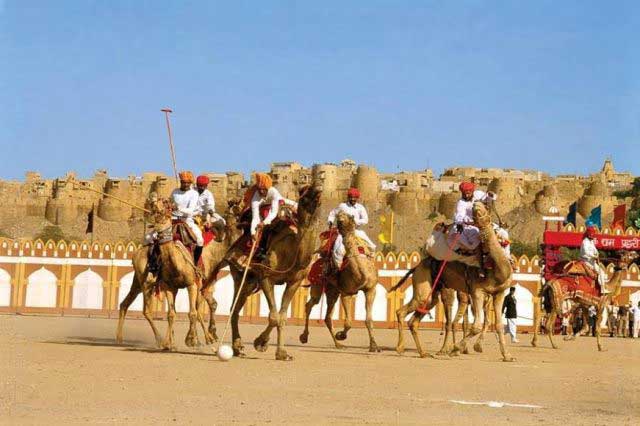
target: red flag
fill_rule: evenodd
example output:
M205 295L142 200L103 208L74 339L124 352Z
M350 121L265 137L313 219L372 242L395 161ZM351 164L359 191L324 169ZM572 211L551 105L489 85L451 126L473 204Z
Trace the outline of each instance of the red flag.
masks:
M624 230L626 218L626 206L627 205L623 204L614 208L614 217L612 225L613 230L614 229L619 228L623 230Z

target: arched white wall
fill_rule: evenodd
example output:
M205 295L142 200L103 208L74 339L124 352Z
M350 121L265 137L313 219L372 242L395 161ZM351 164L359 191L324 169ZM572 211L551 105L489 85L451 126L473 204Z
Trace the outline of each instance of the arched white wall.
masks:
M231 275L228 274L216 282L214 286L214 291L213 295L217 303L216 315L230 315L231 308L233 303L233 299L234 283ZM242 314L243 310L239 312Z
M72 308L79 309L103 309L103 278L89 268L85 271L77 275L74 280L72 302Z
M133 271L124 275L120 280L118 296L118 305L124 300L128 293L131 287L134 275ZM143 311L143 297L141 292L136 298L129 308L130 311Z
M36 307L55 308L56 306L57 290L57 277L50 271L42 267L28 276L27 283L25 305L27 307Z
M321 297L320 302L313 307L310 315L310 319L315 320L324 320L328 308L326 296L324 293ZM341 307L340 298L338 298L331 316L332 320L338 320L339 318Z
M10 306L11 302L11 278L8 272L0 268L0 306Z
M372 319L375 321L386 321L387 311L387 297L386 299L387 291L381 284L376 284L376 293L372 308ZM366 318L366 296L362 291L357 293L355 305L355 319L364 321Z
M274 294L276 305L277 310L280 311L282 297L285 291L286 285L275 285L274 288ZM262 292L260 292L260 306L259 313L261 317L267 317L268 319L269 311L268 304L266 298ZM290 304L287 311L287 318L291 318L291 304Z
M533 325L533 296L531 292L526 288L517 283L516 282L515 289L515 296L517 304L517 311L518 317L516 323L517 325L528 326Z

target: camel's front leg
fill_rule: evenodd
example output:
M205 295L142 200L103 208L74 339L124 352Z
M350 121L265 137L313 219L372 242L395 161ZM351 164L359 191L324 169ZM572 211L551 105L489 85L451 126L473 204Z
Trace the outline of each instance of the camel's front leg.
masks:
M344 312L344 322L342 331L337 332L335 336L337 340L346 340L348 332L352 328L353 308L353 301L356 295L341 295L340 298L341 302Z
M217 308L218 304L213 295L213 287L211 287L210 290L206 290L203 296L204 296L206 302L209 308L209 323L208 330L214 342L218 341L217 330L215 320L215 315Z
M200 344L197 334L197 325L198 315L196 307L198 294L198 289L194 281L187 287L189 299L189 313L188 315L190 324L189 326L189 330L185 338L185 342L186 346L191 347L199 346Z
M503 357L503 361L515 361L515 358L507 351L505 341L503 324L502 323L502 314L503 301L505 296L504 292L500 292L493 295L493 301L495 316L495 326L497 334L501 352ZM485 310L485 317L489 315L487 313Z
M125 299L121 303L119 307L119 318L117 327L116 338L116 344L123 344L123 327L126 315L128 310L130 306L136 298L142 291L142 287L137 273L134 273L134 277L129 291Z
M312 285L310 288L310 294L309 299L305 305L305 327L303 333L299 337L300 342L304 344L308 343L309 329L309 325L310 315L313 307L319 303L322 295L323 288L319 285Z
M268 343L270 339L270 334L273 328L277 327L278 323L279 317L275 300L274 289L274 285L269 278L263 278L261 282L261 287L269 308L269 317L267 326L263 332L254 340L254 348L260 352L265 352L268 347Z
M205 314L205 305L206 301L204 296L199 290L197 293L196 304L197 318L198 322L201 326L205 337L205 344L213 344L215 341L212 336L204 322Z
M538 335L540 331L540 315L541 311L540 298L534 296L533 301L534 310L533 311L533 320L534 324L533 331L533 337L531 343L532 347L537 347Z
M474 346L474 351L479 353L483 353L483 348L484 338L489 328L490 323L490 319L488 314L490 310L491 300L491 296L487 295L484 301L483 308L483 326L479 336Z
M407 315L414 312L418 307L419 303L414 296L408 303L400 307L396 312L396 316L398 335L398 341L396 347L396 352L399 354L403 354L405 350L404 335L404 322Z
M246 290L250 287L246 285L241 289L239 289L240 277L235 274L233 275L234 283L234 300L235 306L232 307L231 316L232 344L234 356L245 356L244 347L242 344L239 328L239 313L243 308L249 295L250 295L251 290Z
M373 327L372 312L373 304L375 299L376 291L376 287L375 283L373 286L367 289L365 293L366 301L366 318L365 323L369 336L370 345L369 348L369 352L381 352L381 350L378 346L375 340L373 333Z
M332 317L339 294L339 290L335 287L331 287L326 290L327 305L327 309L325 317L325 324L329 331L334 342L335 347L338 349L344 349L345 346L340 343L336 338L333 326Z
M429 354L423 348L418 331L422 318L435 306L437 305L438 301L438 297L433 297L428 301L429 303L425 306L426 300L418 306L423 306L423 310L420 311L416 310L411 318L408 323L408 327L411 333L415 343L417 351L422 358L426 357Z
M553 349L558 349L558 347L555 343L553 339L553 337L555 330L555 322L557 317L557 313L554 308L548 315L547 318L545 325L549 339L551 345Z
M176 314L175 307L175 301L177 289L171 289L167 291L166 290L165 294L167 302L167 329L165 338L162 344L162 349L164 350L175 351L177 348L175 344L174 337L174 332L173 328Z
M482 329L481 318L481 311L484 307L485 294L480 290L476 289L471 296L472 300L472 309L474 318L474 322L468 335L464 337L459 343L455 344L451 355L459 355L466 347L468 341L480 333Z
M597 345L599 351L604 351L604 350L601 343L601 324L603 313L604 308L604 304L601 304L598 308L597 315L595 321L595 329Z
M444 355L448 356L452 350L453 346L455 343L455 323L452 319L453 298L455 297L455 290L445 288L440 292L442 301L444 306L445 322L445 335L442 347L435 355ZM453 336L453 345L451 340ZM458 308L459 311L460 306Z
M145 318L148 322L152 329L158 348L162 348L162 338L153 320L152 310L151 307L153 299L153 289L150 287L143 289L143 314Z
M300 279L291 283L287 283L284 293L281 300L281 305L277 325L277 348L275 358L276 360L285 361L293 360L293 357L286 352L284 345L284 329L286 322L288 309L292 299L302 282L302 280Z

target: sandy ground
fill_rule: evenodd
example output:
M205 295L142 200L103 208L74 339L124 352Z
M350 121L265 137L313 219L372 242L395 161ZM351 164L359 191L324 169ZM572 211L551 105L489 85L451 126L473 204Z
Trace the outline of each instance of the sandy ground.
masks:
M273 346L265 353L256 353L250 343L262 327L250 325L242 327L249 358L222 363L207 348L201 353L184 348L185 323L178 323L177 334L182 345L179 353L167 353L155 351L149 327L143 320L129 320L125 327L126 345L116 346L113 339L116 324L114 320L81 318L1 315L0 320L1 361L0 366L0 422L10 424L109 423L306 424L584 424L595 425L640 424L640 340L604 338L607 352L597 352L592 337L572 342L560 342L561 350L551 350L544 339L542 349L529 346L530 336L523 335L520 344L510 345L516 363L501 363L495 338L490 334L484 352L446 360L418 358L412 349L401 357L391 350L397 337L393 330L377 330L378 341L386 350L378 354L368 354L366 332L358 328L349 335L350 348L342 351L333 349L326 329L313 327L309 344L303 346L296 340L301 328L289 326L286 335L294 362L275 362ZM429 351L435 351L442 338L437 331L422 332ZM539 407L464 405L454 401L480 402L493 401L532 405Z

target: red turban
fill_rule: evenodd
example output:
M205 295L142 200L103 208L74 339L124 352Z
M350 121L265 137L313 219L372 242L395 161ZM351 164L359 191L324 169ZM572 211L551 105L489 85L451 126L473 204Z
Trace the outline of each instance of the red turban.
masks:
M356 188L350 188L347 193L347 196L350 197L356 198L360 198L361 195L359 190Z
M460 183L459 188L460 192L471 192L475 190L475 185L474 183L465 181L465 182Z
M209 184L210 180L208 176L204 175L199 175L196 180L196 184L199 185L205 186Z
M589 238L594 238L596 235L597 231L596 227L592 226L588 226L590 227L587 227L585 232L585 236Z

